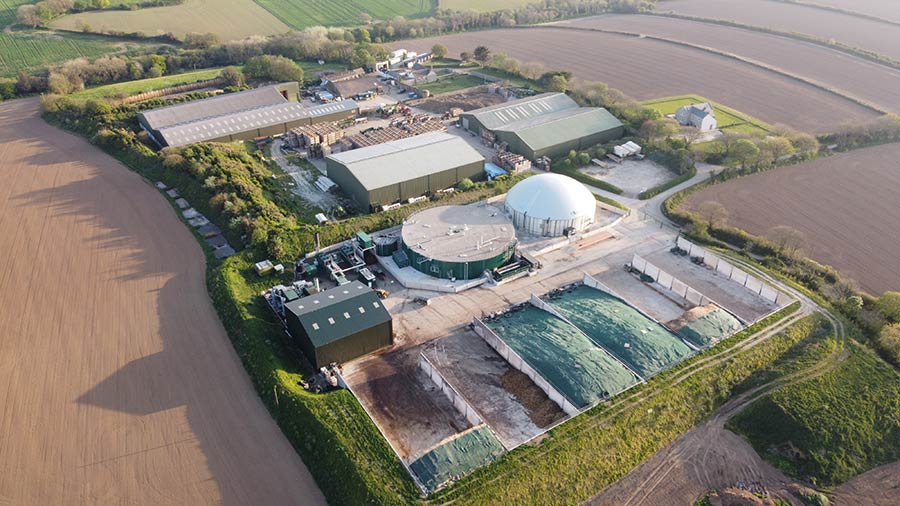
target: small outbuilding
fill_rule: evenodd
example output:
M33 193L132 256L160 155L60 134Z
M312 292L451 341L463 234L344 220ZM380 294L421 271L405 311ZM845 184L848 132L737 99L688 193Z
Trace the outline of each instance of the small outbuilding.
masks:
M286 321L290 333L314 367L318 368L333 362L342 363L368 354L393 343L392 317L374 291L358 280L350 283L289 302L285 304Z

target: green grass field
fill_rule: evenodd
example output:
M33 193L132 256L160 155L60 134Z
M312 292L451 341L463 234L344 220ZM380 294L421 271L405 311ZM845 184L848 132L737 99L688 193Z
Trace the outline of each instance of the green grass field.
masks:
M762 456L789 474L823 486L836 485L879 465L897 460L900 456L900 379L896 370L869 351L856 344L851 344L849 358L835 370L808 381L788 386L756 402L729 422L729 428L743 434Z
M755 134L765 134L772 130L771 126L757 119L722 105L713 102L699 95L681 95L650 100L642 102L643 105L653 108L663 115L674 114L678 108L694 103L709 102L713 106L720 129L724 132Z
M433 94L447 93L485 84L484 80L468 74L453 74L439 79L438 81L420 86L420 88L428 90Z
M184 3L179 5L143 9L132 11L110 10L87 12L64 16L53 21L50 27L79 31L82 25L87 24L96 32L139 32L149 35L160 35L170 33L182 38L186 33L216 33L222 41L240 39L254 35L269 35L287 32L290 28L252 0L188 0Z
M111 38L77 34L68 34L62 35L45 31L15 31L8 33L0 33L0 76L5 77L15 76L19 71L34 69L80 57L94 58L106 54L119 52L128 47L135 47L143 44L131 42L118 42Z
M512 9L535 3L540 3L539 0L439 0L439 8L444 9L463 11L472 10L483 12L488 12L506 9Z
M485 68L475 69L476 72L500 78L508 81L511 86L534 89L539 91L543 91L537 82L528 79L520 76L513 75L496 68L486 67Z
M297 30L318 25L327 26L343 26L360 24L360 13L366 13L376 19L390 19L397 16L412 18L422 17L432 14L434 10L434 0L333 0L329 1L315 0L257 0L257 3L286 25Z
M71 94L72 98L83 99L90 99L124 97L161 89L182 84L211 79L217 77L221 71L221 68L213 68L173 75L112 84L90 88Z

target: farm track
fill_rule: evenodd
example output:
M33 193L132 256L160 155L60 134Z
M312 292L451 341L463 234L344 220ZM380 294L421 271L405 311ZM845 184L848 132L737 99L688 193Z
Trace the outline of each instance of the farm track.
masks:
M834 131L849 123L859 123L877 117L878 113L849 100L780 74L727 57L672 43L626 35L589 31L576 31L553 25L485 31L398 42L393 45L417 51L427 50L436 42L445 43L451 55L483 45L498 53L505 53L524 62L542 62L547 69L571 71L579 79L602 81L636 99L643 100L682 94L698 94L771 124L782 124L813 133L825 133Z
M745 25L763 27L788 33L806 34L824 41L836 40L850 47L859 48L883 55L896 61L900 60L900 26L885 23L881 20L871 20L810 6L767 0L719 0L712 2L705 0L668 0L657 4L656 13L673 12L677 14L702 18L731 21Z
M558 22L555 26L597 30L628 35L648 37L729 57L793 78L881 112L900 111L900 71L889 66L845 53L838 50L780 35L769 34L751 30L664 16L642 15L605 15Z
M205 257L195 238L157 189L81 138L52 127L40 119L38 98L7 101L0 106L0 161L5 183L0 193L0 264L0 291L4 308L0 319L0 504L116 504L191 505L324 504L324 498L300 459L261 403L207 295Z

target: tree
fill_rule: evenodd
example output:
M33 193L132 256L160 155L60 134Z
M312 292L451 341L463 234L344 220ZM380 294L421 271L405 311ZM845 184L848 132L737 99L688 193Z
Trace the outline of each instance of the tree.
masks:
M716 201L705 201L698 206L697 213L710 228L712 228L720 226L726 222L729 214L726 208L720 203Z
M525 77L532 80L536 80L544 73L545 69L543 64L539 62L529 62L522 65L521 74Z
M878 345L887 359L891 361L895 365L900 365L900 323L894 323L896 324L886 325L879 333L877 340Z
M448 53L448 48L443 44L437 43L431 48L431 52L434 58L444 58Z
M219 39L217 35L213 33L187 33L184 38L184 44L191 49L206 49L219 43Z
M370 32L364 28L360 28L358 32L358 37L359 42L366 44L370 44L372 41Z
M770 229L767 235L782 254L789 258L795 258L806 244L806 239L803 233L789 226L783 225L779 225Z
M239 87L244 85L244 76L242 72L236 67L231 66L227 67L221 71L220 76L225 82L228 86Z
M739 138L734 141L729 148L729 156L740 163L742 168L745 168L747 164L758 156L760 152L759 148L750 140L745 138Z
M57 94L66 95L74 91L72 84L67 76L58 72L50 72L48 79L48 87L50 92Z
M790 140L797 153L803 158L807 159L816 155L820 148L818 140L812 135L804 133L798 133L791 138Z
M781 136L776 137L767 137L763 142L770 152L776 163L783 157L794 153L795 149L790 140Z
M261 79L270 79L278 81L293 81L302 82L304 77L303 69L293 61L282 56L263 55L248 59L244 66L244 73L253 77Z
M462 178L464 179L460 180L457 186L460 191L467 191L473 188L474 184L472 180L468 178Z
M491 58L491 53L489 48L485 46L479 46L475 48L473 53L475 60L481 63L482 66L486 64Z
M360 44L356 46L350 58L350 66L354 68L365 67L370 67L375 66L376 60L367 49L365 45Z
M37 13L37 9L35 5L20 5L17 10L17 22L23 25L35 28L43 25L43 21Z
M110 4L110 0L91 0L91 4L93 8L99 9L103 9L107 8Z
M556 74L549 78L547 82L547 90L555 92L565 92L568 86L568 80L564 75L560 74Z
M893 323L900 323L900 292L892 291L888 291L876 300L875 305L878 310L883 314L886 319Z

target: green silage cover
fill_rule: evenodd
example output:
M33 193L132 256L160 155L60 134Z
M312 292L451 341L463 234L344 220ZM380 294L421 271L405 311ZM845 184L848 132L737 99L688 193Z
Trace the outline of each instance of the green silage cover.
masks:
M587 407L623 391L637 383L638 379L626 368L598 347L575 327L553 315L526 303L520 310L505 314L485 323L531 366L574 404L578 408Z
M549 303L566 318L583 331L596 343L604 348L645 378L649 377L683 360L692 354L692 350L674 334L616 297L585 285L581 285L548 299Z
M494 460L505 452L501 443L487 427L482 426L462 434L436 447L409 465L425 488L431 493L449 481L457 479Z
M726 311L719 307L700 318L689 323L677 331L677 333L699 347L705 347L715 343L729 336L741 328L741 324L736 318Z

